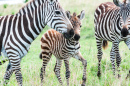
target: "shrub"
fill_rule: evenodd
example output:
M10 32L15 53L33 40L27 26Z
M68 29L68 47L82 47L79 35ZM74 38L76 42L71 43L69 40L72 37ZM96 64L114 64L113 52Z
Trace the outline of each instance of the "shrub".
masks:
M24 3L28 2L30 0L25 0Z
M8 4L4 4L3 7L3 8L7 8Z

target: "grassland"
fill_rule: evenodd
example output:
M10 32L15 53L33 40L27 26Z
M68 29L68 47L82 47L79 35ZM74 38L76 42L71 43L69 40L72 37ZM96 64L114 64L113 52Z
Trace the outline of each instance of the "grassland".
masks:
M118 79L113 76L111 63L110 60L110 55L111 43L109 43L109 45L108 49L104 50L103 51L103 56L101 64L101 67L102 75L100 79L97 76L97 64L98 62L96 54L97 54L97 50L96 43L94 35L94 22L93 24L94 18L94 12L96 8L99 4L103 2L111 1L113 0L60 0L60 2L62 6L65 10L70 10L72 14L74 12L76 12L78 14L82 11L80 10L85 10L86 13L85 18L82 22L81 37L80 41L81 47L81 49L80 49L83 56L87 61L88 65L87 66L87 81L86 85L89 86L130 86L129 78L128 80L125 80L125 78L127 74L130 67L130 63L129 65L130 60L129 58L130 56L129 51L126 45L122 41L120 44L120 52L122 59L120 71L121 75L121 77L122 78ZM21 64L23 79L23 86L39 86L40 84L40 70L42 63L43 62L39 59L40 47L40 39L43 33L45 33L49 27L46 27L34 42L33 42L27 55L22 59ZM82 63L77 60L73 58L71 59L70 60L70 67L71 73L70 82L70 86L80 86L80 85L82 82L82 70L83 68ZM54 56L53 56L50 61L46 69L46 73L44 86L60 86L58 81L53 71L55 64L56 60ZM1 6L0 7L0 15L15 14L23 5L19 4L21 5L7 5L5 9L3 5ZM3 82L3 78L8 62L0 66L0 86L1 86ZM66 86L65 71L64 63L63 62L61 69L61 75L64 85ZM13 74L8 85L6 86L17 86L17 81L16 83L15 75Z

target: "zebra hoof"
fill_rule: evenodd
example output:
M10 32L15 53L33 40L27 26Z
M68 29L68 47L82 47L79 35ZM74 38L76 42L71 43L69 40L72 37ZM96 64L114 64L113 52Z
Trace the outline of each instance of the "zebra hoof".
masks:
M84 77L81 79L85 82L86 81L86 77Z
M101 73L99 72L98 71L97 75L100 79L101 76Z
M119 75L118 73L118 80L121 76L120 73Z
M127 77L124 79L128 80L126 79L130 78L130 75L127 74Z
M85 86L85 84L81 84L81 86Z
M4 80L3 85L3 86L7 86L7 85L9 81L10 80Z
M127 74L126 79L126 81L129 77L130 79L130 71L129 69L129 74Z

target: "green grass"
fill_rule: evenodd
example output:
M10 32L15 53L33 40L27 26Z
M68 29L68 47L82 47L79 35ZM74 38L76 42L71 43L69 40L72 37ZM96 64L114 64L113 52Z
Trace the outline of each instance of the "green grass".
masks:
M111 0L60 0L60 2L62 6L65 10L70 10L72 14L74 12L76 12L78 14L82 11L80 10L85 10L86 16L85 14L85 19L82 21L81 38L80 40L81 48L80 50L83 56L87 61L87 81L86 85L89 86L130 86L130 84L129 80L125 80L125 78L127 74L130 67L130 63L129 65L130 60L129 58L130 56L129 51L126 45L122 41L120 44L120 53L122 58L121 67L121 77L122 78L118 79L113 76L112 68L110 60L110 56L111 44L110 42L109 45L108 49L104 50L103 51L103 56L101 64L101 67L102 75L100 79L97 76L97 62L98 64L97 55L97 50L96 43L94 35L94 12L97 6L101 3L108 1L113 1ZM34 42L33 42L27 55L22 59L21 64L23 79L23 86L39 86L40 84L40 69L42 65L42 61L39 59L40 47L40 39L43 33L45 33L49 27L46 27ZM82 79L83 67L81 62L73 58L71 58L70 61L70 69L71 73L70 82L70 86L80 86L81 82L82 84ZM55 75L53 70L55 65L56 60L54 56L53 56L50 61L46 69L46 73L44 86L60 86L58 81ZM21 5L4 5L0 6L0 15L14 14L14 13L18 12L18 11L23 5L19 4ZM2 85L5 72L8 62L7 62L1 66L0 67L0 86ZM64 85L66 86L65 71L64 63L63 62L61 69L61 75ZM15 78L15 77L14 73L10 79L9 84L6 86L17 86L17 82Z

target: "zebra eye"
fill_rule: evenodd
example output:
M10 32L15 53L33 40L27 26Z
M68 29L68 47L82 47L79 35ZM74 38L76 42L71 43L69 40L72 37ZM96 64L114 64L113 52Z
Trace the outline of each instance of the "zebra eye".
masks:
M82 27L82 25L79 26Z
M59 11L55 11L56 14L59 15L62 13Z
M59 30L60 33L62 33L62 30Z

